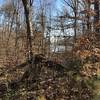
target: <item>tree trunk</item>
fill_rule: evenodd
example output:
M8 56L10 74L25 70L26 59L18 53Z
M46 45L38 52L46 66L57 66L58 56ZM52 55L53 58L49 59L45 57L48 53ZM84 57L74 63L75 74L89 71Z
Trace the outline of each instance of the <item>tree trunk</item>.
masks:
M97 0L96 2L95 0L94 7L95 12L96 10L96 15L94 17L94 22L95 24L100 21L99 20L100 15L98 14L100 14L99 9L99 0ZM100 29L99 29L95 27L95 31L98 32L100 31Z
M32 21L31 17L32 19L32 14L31 9L32 11L31 6L32 6L29 1L30 0L22 0L22 1L24 8L26 21L27 29L27 43L28 55L27 55L29 63L29 67L28 68L24 74L22 80L26 78L29 78L31 72L34 66L33 65L33 59L32 46L32 33L33 35L32 30L32 22L30 21Z

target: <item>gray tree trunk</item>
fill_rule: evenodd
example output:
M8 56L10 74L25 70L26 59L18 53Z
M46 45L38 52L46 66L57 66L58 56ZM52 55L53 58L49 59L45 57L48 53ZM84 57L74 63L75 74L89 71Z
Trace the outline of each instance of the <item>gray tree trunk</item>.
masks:
M35 68L33 64L33 59L32 46L32 34L33 36L32 27L32 7L31 9L32 5L30 2L30 0L22 0L22 1L24 8L25 15L27 28L27 43L28 55L27 55L29 63L29 67L27 68L25 73L24 74L22 78L22 80L24 80L30 77L30 73L32 73L33 72L33 70L32 72L33 68ZM34 74L36 72L33 73Z

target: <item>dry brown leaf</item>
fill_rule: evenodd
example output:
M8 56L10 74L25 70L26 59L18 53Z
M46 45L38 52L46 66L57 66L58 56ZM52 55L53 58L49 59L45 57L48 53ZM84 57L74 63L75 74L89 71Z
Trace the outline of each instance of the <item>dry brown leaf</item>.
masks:
M46 100L45 96L43 95L39 96L38 95L38 100Z

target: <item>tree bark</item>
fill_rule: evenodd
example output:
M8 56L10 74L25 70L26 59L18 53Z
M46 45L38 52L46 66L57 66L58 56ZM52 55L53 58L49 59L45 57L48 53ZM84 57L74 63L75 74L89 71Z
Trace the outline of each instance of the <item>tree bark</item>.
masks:
M100 18L99 20L100 14L100 10L99 12L100 7L99 9L100 3L99 5L99 0L97 0L96 2L95 0L94 7L95 12L96 10L96 15L94 17L94 23L95 23L99 22ZM98 32L100 31L100 29L95 27L95 31Z
M30 10L32 5L30 1L31 0L22 0L22 1L24 8L25 15L27 28L27 43L28 55L27 55L29 63L29 67L28 68L24 74L22 78L22 80L27 79L25 78L29 78L31 72L34 67L33 64L33 59L32 46L32 33L33 35L32 30L32 21L31 23L32 19L31 21L32 16L32 12Z
M28 0L22 0L24 8L26 21L27 29L27 43L28 51L29 55L27 55L31 58L30 59L34 58L31 56L33 56L32 49L32 40L31 36L32 32L32 26L30 20L30 16L31 18L30 13L30 8L31 8L29 3Z

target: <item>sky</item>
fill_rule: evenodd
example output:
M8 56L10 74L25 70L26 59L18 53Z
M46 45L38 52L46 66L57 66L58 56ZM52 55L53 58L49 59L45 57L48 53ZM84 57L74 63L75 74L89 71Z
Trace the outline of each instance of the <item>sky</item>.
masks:
M61 8L61 0L56 0L57 2L56 1L56 6L57 8ZM4 2L6 0L0 0L0 7ZM46 0L49 2L47 3L53 2L53 0Z
M2 4L4 0L0 0L0 6Z

